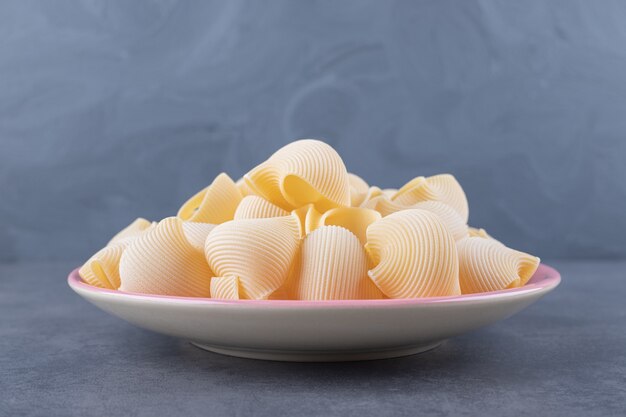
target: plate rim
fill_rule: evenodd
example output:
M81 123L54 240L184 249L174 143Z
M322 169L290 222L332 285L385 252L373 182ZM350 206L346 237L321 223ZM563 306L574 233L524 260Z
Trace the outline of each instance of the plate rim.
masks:
M504 298L527 295L532 293L549 291L557 287L561 281L561 275L556 269L544 263L540 263L539 267L529 282L521 287L482 293L448 296L420 298L394 299L337 300L306 301L302 300L224 300L201 297L186 297L127 292L96 287L84 282L80 277L78 272L79 268L76 268L69 273L67 280L69 287L80 295L84 292L96 296L113 297L120 300L148 301L171 304L198 305L206 305L262 307L272 308L277 307L335 308L340 307L389 307L440 304L456 304L468 302L500 300Z

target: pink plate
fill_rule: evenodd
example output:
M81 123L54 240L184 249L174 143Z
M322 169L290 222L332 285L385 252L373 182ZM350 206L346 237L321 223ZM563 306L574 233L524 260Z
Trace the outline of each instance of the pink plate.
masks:
M68 283L75 292L102 309L140 327L168 335L186 339L205 349L229 355L261 359L303 361L361 360L394 357L417 353L433 348L446 339L503 319L523 309L556 287L560 281L560 273L542 263L529 282L524 287L492 292L445 297L405 299L313 301L281 300L223 300L130 293L98 288L81 281L77 268L68 275Z

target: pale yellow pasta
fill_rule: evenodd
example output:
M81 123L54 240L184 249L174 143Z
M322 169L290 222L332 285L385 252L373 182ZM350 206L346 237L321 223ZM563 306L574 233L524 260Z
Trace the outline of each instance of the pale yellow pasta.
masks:
M410 206L404 206L399 204L385 196L381 195L369 201L367 205L372 209L377 211L384 217L396 212L408 209L420 209L429 211L439 216L453 236L455 240L459 240L468 236L468 228L459 213L447 204L439 201L426 201L417 203Z
M321 141L306 139L293 142L285 146L272 155L269 159L249 172L244 177L247 183L255 192L274 204L286 210L292 210L310 203L314 204L317 209L322 212L334 207L350 205L350 188L348 174L341 158L333 148Z
M382 194L370 199L363 204L362 207L377 211L384 217L388 215L393 213L411 208L411 206L407 206L399 204L391 200L390 200L386 195Z
M175 217L169 217L158 223L155 227L131 242L122 255L119 268L121 283L120 290L129 292L179 296L187 296L208 297L210 293L210 280L213 274L206 261L203 253L191 244L186 236L183 225L183 221Z
M459 274L461 290L463 294L494 291L522 286L527 283L538 267L540 259L529 254L508 248L495 240L479 237L468 237L458 242L459 266Z
M487 233L485 229L480 228L468 227L468 233L469 237L478 237L495 240L492 236Z
M255 195L255 194L252 188L246 183L244 178L241 178L235 182L236 185L242 197L250 196L251 195Z
M208 235L205 246L205 253L208 263L217 276L238 276L240 281L239 296L243 299L266 299L275 291L284 284L289 274L291 265L298 249L300 238L298 221L292 216L271 218L234 220L218 226Z
M189 222L183 222L183 229L185 236L187 240L194 248L202 253L204 252L204 246L206 239L208 235L217 225L207 223Z
M126 243L114 243L105 247L92 256L79 270L80 277L86 282L91 285L107 289L118 289L120 285L119 264L122 254L126 246Z
M456 295L460 294L458 275L458 257L454 238L437 215L429 211L416 209L406 209L392 214L370 225L367 231L368 242L366 247L374 266L369 272L370 277L382 292L390 298L407 298Z
M383 192L379 187L373 186L371 187L370 187L359 205L360 207L367 208L372 208L372 201L376 199L378 197L383 195Z
M235 212L234 219L237 220L246 219L263 218L280 217L289 215L289 212L286 211L261 197L252 195L243 198L240 203Z
M236 185L228 175L222 173L215 178L212 184L191 197L178 211L178 217L186 221L219 224L233 219L235 211L242 198L241 193Z
M365 208L353 207L342 207L329 210L322 215L319 224L329 226L331 225L340 226L349 230L360 240L362 244L366 244L366 230L370 224L380 219L381 215L377 211Z
M239 300L239 278L235 276L229 276L225 277L215 277L211 278L210 289L211 298L220 299L235 300Z
M351 207L358 207L364 200L370 188L368 184L360 177L352 173L348 173L348 178L350 186Z
M156 225L156 224L142 218L138 218L119 232L108 242L106 247L100 250L89 259L79 270L79 274L84 281L95 286L108 289L118 289L120 285L119 270L119 263L123 252L130 242Z
M106 245L111 245L117 243L124 240L133 239L151 227L153 223L143 218L138 218L129 225L116 234Z
M348 172L341 158L333 148L319 140L305 139L287 144L236 182L222 172L211 184L191 197L180 208L176 217L169 217L158 223L139 218L117 234L79 269L79 274L85 282L98 287L138 293L206 297L231 300L247 299L266 300L292 299L315 300L429 297L499 290L525 285L539 265L539 258L508 248L481 229L468 226L468 203L464 192L454 176L447 174L414 178L399 189L371 186L359 176Z
M300 229L300 236L302 237L314 230L321 225L321 218L322 214L316 210L313 204L308 204L292 211L292 216L298 220Z
M410 206L423 201L440 201L449 205L455 209L461 216L462 220L467 223L469 213L467 200L464 192L454 176L447 174L441 174L426 178L422 177L418 177L405 184L391 199L396 203L405 206Z
M336 226L322 226L306 236L302 243L301 262L299 272L294 287L294 298L302 300L338 300L383 298L382 294L369 278L367 272L367 258L364 249L356 236L347 229Z

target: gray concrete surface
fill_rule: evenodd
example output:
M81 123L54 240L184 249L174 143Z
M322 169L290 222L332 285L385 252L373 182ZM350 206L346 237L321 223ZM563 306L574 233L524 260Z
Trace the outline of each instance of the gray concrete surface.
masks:
M88 0L80 1L5 1L0 4L0 261L59 260L84 259L102 246L112 234L139 215L155 220L174 213L185 198L210 182L221 170L238 177L278 147L300 137L324 138L343 155L349 169L384 187L397 186L417 175L450 171L458 177L468 192L472 221L514 247L547 257L626 257L626 139L626 2L617 0L577 1L408 0L404 1L242 1L116 1Z
M81 299L68 288L64 278L77 263L36 264L0 266L0 416L188 416L199 415L250 416L415 416L419 415L600 417L623 416L626 410L626 262L553 262L564 278L560 287L537 303L508 320L449 341L432 352L407 358L355 363L309 364L266 362L233 358L202 351L182 341L144 331L106 314Z

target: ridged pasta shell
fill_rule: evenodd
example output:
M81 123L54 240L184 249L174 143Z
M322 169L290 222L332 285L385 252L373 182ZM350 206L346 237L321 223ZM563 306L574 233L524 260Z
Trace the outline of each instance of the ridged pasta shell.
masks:
M215 277L211 278L210 289L211 298L220 299L235 300L239 300L239 278L235 276L229 276L225 277Z
M351 207L358 207L364 200L369 190L369 185L360 177L352 173L348 173L348 178L350 186Z
M142 218L138 218L129 225L116 234L108 243L106 247L100 250L89 259L79 270L79 274L84 281L90 284L101 288L112 289L118 289L120 285L119 266L120 259L123 252L130 243L142 234L155 227L156 223L154 223Z
M425 210L410 209L394 213L370 225L367 231L367 243L366 247L374 266L369 272L370 277L386 296L393 298L407 298L456 295L460 294L458 275L458 257L454 238L436 214Z
M377 211L365 208L353 207L341 207L327 211L321 216L320 223L322 225L329 226L333 225L340 226L349 230L360 240L362 244L366 244L366 232L369 225L374 222L381 219L381 215Z
M205 246L205 256L211 268L217 276L238 276L240 281L240 298L245 299L265 299L285 283L289 273L291 265L299 245L299 227L297 220L291 216L273 218L234 220L217 226L208 236Z
M210 293L210 280L213 275L206 261L202 252L197 250L187 239L183 226L183 221L175 217L169 217L158 223L155 228L141 235L128 246L122 255L119 268L121 281L120 290L129 292L179 296L189 296L208 297Z
M153 223L143 218L138 218L129 225L116 234L107 244L107 246L113 244L118 243L123 240L131 239L131 240L138 236L152 226L153 226Z
M363 208L368 208L372 209L372 201L376 199L376 198L384 195L382 190L379 187L373 186L368 189L368 190L359 206Z
M194 195L178 210L178 217L186 221L219 224L233 219L236 209L242 198L242 196L237 186L227 174L221 173L215 179L212 184Z
M242 197L244 197L252 195L256 195L253 189L246 183L244 178L243 177L238 180L235 183Z
M468 228L459 213L447 204L439 201L426 201L417 203L410 206L403 206L383 195L371 200L367 205L372 209L377 211L384 217L396 212L409 209L420 209L429 211L439 216L453 236L455 240L459 240L468 236Z
M299 272L295 282L294 295L296 299L307 300L337 300L383 298L382 294L369 278L367 272L367 259L365 251L356 236L347 229L336 226L322 226L306 236L302 244L301 260Z
M280 217L289 215L290 213L259 196L245 196L242 200L237 208L234 217L235 220L248 219L263 218Z
M430 211L440 217L440 219L446 226L456 241L468 237L468 227L457 211L447 204L437 201L428 201L415 204L412 208Z
M495 240L479 237L469 237L457 242L459 258L459 273L461 290L463 294L495 291L510 288L519 287L525 285L535 272L540 262L539 258L507 247Z
M348 174L341 158L333 148L321 141L306 139L293 142L285 146L272 155L269 159L249 172L244 177L248 185L258 194L275 204L286 210L291 210L310 203L314 204L317 209L322 212L334 207L350 205L350 190Z
M299 224L300 230L300 236L303 237L321 225L321 218L322 214L317 211L313 204L308 204L292 211L292 216L297 219Z
M183 229L185 236L187 240L194 248L204 254L204 247L206 239L208 235L217 225L207 223L189 222L183 222Z
M493 239L491 240L497 241L497 240L487 233L485 229L472 227L468 227L468 233L469 237L479 237L489 239Z
M120 284L119 263L122 255L127 245L123 243L114 243L105 247L92 256L89 260L85 262L79 270L80 277L86 282L91 285L102 288L115 290L119 288Z
M418 177L405 184L391 199L396 203L405 206L410 206L423 201L440 201L449 205L455 209L461 216L462 220L467 223L469 212L467 200L464 191L453 175L449 174L441 174L426 178L422 177Z

